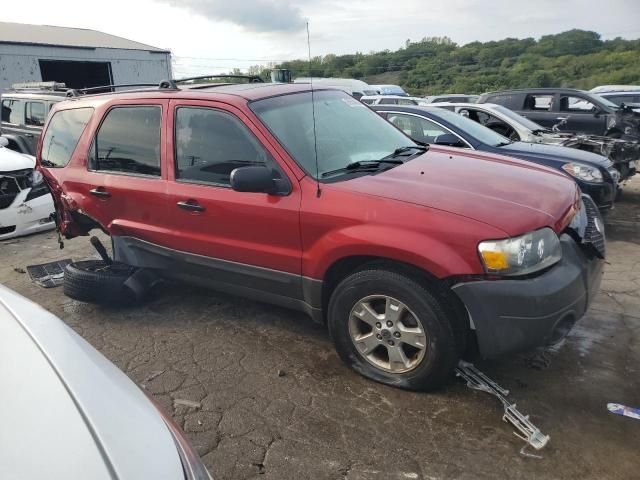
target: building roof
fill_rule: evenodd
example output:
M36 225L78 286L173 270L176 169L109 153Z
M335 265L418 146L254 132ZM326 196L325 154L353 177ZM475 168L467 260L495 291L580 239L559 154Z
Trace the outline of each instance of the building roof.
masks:
M154 52L168 52L168 50L162 49L98 31L86 29L43 25L36 25L4 22L0 22L0 43L21 44L56 46L83 48L103 48L137 50L142 50Z

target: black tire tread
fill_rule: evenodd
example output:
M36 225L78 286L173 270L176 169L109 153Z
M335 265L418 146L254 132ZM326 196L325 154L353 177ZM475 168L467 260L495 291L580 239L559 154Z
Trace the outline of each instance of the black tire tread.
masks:
M134 267L129 267L123 264L116 264L116 268L103 271L92 271L95 267L106 266L102 260L87 260L72 263L66 266L63 287L65 295L73 299L88 303L108 305L130 305L136 301L134 293L124 285L126 281L134 271Z
M451 318L452 311L449 305L441 299L437 292L424 282L420 282L406 274L389 269L377 268L368 266L345 278L335 289L329 301L328 314L329 330L340 357L350 366L359 373L373 380L393 386L410 390L427 391L435 390L449 381L460 357L460 348L458 337L455 333L456 321ZM416 370L402 374L387 374L371 366L354 351L350 339L337 338L340 326L338 322L342 321L336 311L341 293L365 281L374 281L384 285L392 284L396 287L409 291L416 297L423 299L436 318L439 330L438 335L439 354L433 361L433 367L427 372L416 373ZM348 341L349 348L345 348Z

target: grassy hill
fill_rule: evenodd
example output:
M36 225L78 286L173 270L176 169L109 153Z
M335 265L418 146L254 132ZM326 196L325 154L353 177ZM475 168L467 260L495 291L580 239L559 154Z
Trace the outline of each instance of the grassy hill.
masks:
M571 30L560 34L544 36L537 40L531 38L519 39L509 38L499 41L475 42L459 46L446 37L425 38L417 42L407 41L404 48L392 51L338 55L331 54L313 58L310 65L307 60L298 60L282 63L276 68L290 68L295 76L343 77L361 79L373 84L399 84L412 94L433 94L446 92L475 93L508 88L563 86L587 89L604 84L640 84L640 40L624 40L620 38L604 41L596 31Z

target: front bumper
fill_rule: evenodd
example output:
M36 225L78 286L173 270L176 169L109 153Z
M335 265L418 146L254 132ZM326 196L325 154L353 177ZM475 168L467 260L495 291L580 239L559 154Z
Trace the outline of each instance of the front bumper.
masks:
M612 207L617 195L618 186L617 182L607 181L600 183L592 183L581 181L577 181L578 184L582 192L590 196L595 202L600 210L604 210L612 208Z
M567 335L574 324L583 316L599 289L605 261L579 245L565 233L561 238L563 256L560 262L544 273L534 278L469 282L454 286L453 290L465 304L475 327L480 353L485 358L492 358L558 342Z
M29 193L30 189L25 189L20 192L12 203L6 208L0 209L0 240L26 235L55 228L55 223L50 219L50 215L54 212L54 207L52 198L50 194L40 196L28 201L24 201Z

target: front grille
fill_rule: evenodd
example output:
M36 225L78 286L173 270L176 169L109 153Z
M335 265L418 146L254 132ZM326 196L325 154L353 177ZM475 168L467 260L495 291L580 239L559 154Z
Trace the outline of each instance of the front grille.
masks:
M20 170L0 173L0 209L6 209L12 204L18 194L24 189L29 187L30 183L30 176L33 170L31 169Z
M16 179L8 176L3 176L5 177L0 177L0 209L4 209L9 207L13 202L16 197L21 190Z
M606 253L606 244L604 232L604 225L598 209L591 197L587 195L583 195L582 199L587 215L587 224L583 238L583 243L592 246L603 259Z
M12 233L16 230L16 226L12 226L8 227L0 227L0 235L5 235L11 233Z

